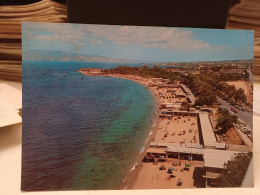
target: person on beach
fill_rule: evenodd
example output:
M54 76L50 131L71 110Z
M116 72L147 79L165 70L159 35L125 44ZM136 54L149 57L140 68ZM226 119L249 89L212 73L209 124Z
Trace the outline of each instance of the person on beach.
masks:
M181 186L183 182L179 177L177 184L179 186Z

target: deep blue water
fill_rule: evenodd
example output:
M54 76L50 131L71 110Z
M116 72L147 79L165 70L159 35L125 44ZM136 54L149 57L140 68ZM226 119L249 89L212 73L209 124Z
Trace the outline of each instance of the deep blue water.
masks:
M112 68L120 64L101 63L60 62L44 61L23 61L23 114L22 177L22 189L27 191L38 190L114 189L116 189L134 164L137 156L148 134L155 109L155 102L152 95L144 86L132 81L110 77L98 77L84 76L76 71L80 68L88 67L103 68ZM137 64L126 64L130 66L140 66Z

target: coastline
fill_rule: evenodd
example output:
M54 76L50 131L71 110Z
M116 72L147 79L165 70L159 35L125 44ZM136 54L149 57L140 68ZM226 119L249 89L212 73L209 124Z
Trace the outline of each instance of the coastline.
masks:
M129 75L124 75L119 71L112 71L108 74L101 69L91 69L83 68L78 71L84 75L91 76L97 76L112 77L130 80L138 83L144 86L152 94L155 105L149 128L144 130L149 130L149 135L147 134L147 138L143 145L139 154L136 154L136 158L130 158L134 160L130 166L129 171L126 176L116 189L160 189L193 188L207 186L205 179L202 175L198 175L198 170L204 168L204 162L203 153L206 155L214 149L220 153L227 155L231 158L231 153L227 151L220 152L217 143L220 143L209 134L212 124L206 125L209 118L209 114L202 110L198 111L194 108L183 111L185 105L190 105L194 97L189 95L190 92L185 85L179 83L169 84L169 79L157 78L143 78L139 76ZM148 162L150 158L167 158L167 160L162 159L159 163L143 163L143 160L147 153ZM215 148L209 149L209 145L204 146L205 142L201 141L202 135L208 143L216 143ZM165 145L170 147L162 150L158 148ZM157 147L149 147L152 141ZM203 179L198 184L198 178ZM162 113L162 118L159 114ZM165 114L170 113L170 116ZM118 72L118 74L113 73Z
M143 81L146 80L142 78L141 80L136 79L132 78L135 76L115 75L108 75L111 77L126 79L136 82L144 86L149 90L155 101L155 112L153 118L153 120L150 125L149 129L149 133L143 145L143 147L145 147L143 151L139 153L135 161L137 164L137 166L134 165L134 166L127 174L125 178L118 187L117 189L121 190L124 189L134 189L135 181L136 183L139 174L142 167L142 161L146 154L147 149L149 148L150 144L154 139L156 132L158 129L159 119L158 121L159 115L159 111L160 103L158 95L155 92L152 88L148 87L147 81Z
M155 109L153 114L152 121L149 128L149 133L145 141L142 146L142 149L144 146L144 150L143 150L138 154L136 159L135 160L136 165L135 163L133 166L126 175L126 176L122 182L118 185L117 189L121 190L128 189L134 189L135 181L136 183L139 174L142 167L142 161L146 154L147 149L149 148L150 144L154 139L156 132L158 129L159 117L159 113L160 101L158 96L155 92L151 87L148 87L149 82L145 79L140 77L130 75L130 76L123 75L117 74L94 74L96 75L91 74L87 74L80 71L78 71L82 74L88 76L97 76L112 77L130 80L138 83L144 86L151 94L153 96L155 105Z

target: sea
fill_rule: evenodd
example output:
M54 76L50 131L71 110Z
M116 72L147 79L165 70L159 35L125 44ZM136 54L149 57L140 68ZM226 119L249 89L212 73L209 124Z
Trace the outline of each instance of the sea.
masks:
M22 140L22 190L27 191L58 190L98 190L117 189L128 173L133 167L137 159L138 154L144 150L143 146L153 122L156 109L155 100L150 91L140 84L134 81L118 78L85 76L76 71L80 68L112 68L123 64L113 63L83 62L39 61L23 61L23 106L22 115L23 119ZM139 64L124 64L128 66L142 66Z

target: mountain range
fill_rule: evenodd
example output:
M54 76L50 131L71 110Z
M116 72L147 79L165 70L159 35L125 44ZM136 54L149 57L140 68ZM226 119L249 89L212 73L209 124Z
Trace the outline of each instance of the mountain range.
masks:
M102 62L121 63L135 63L138 61L133 60L129 60L114 58L107 57L95 55L93 55L77 54L73 53L58 51L50 51L32 50L28 50L30 51L23 52L23 60L32 61L36 60L41 61L41 60L52 61L72 61L91 62Z

